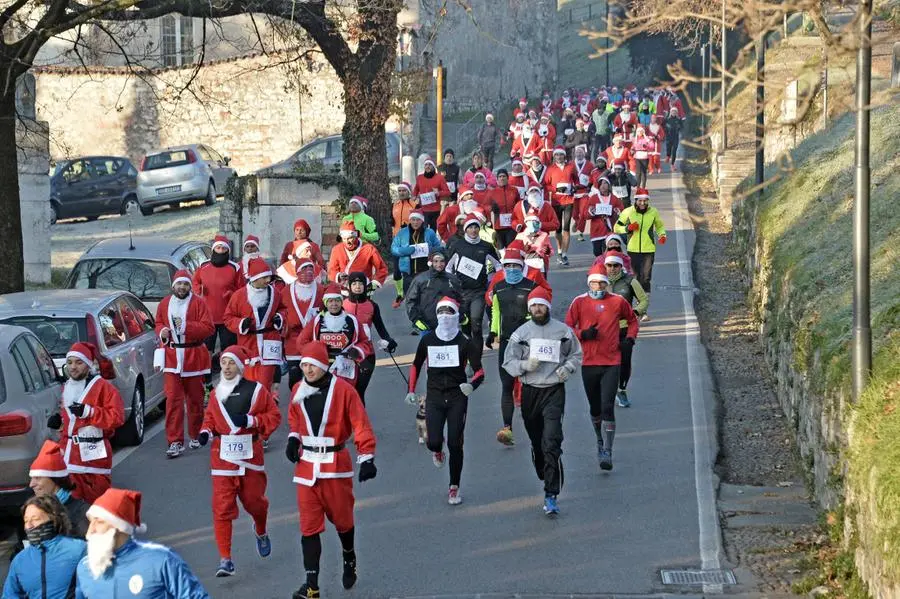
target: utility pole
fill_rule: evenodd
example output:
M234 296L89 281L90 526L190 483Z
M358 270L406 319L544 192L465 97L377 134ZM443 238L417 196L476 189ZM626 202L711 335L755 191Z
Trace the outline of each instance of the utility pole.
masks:
M761 31L756 43L756 127L755 142L756 146L755 163L755 182L758 188L757 194L761 201L763 194L765 155L765 90L764 86L765 80L765 74L766 32L761 21Z
M707 44L703 44L701 47L701 105L705 105L707 84L706 79L706 60ZM706 133L706 117L705 110L703 110L701 120L703 133Z
M727 127L727 64L726 41L726 0L721 0L721 7L722 20L721 33L721 89L720 93L722 126L722 147L723 151L728 148Z
M854 271L852 353L852 381L854 401L858 401L869 379L872 362L872 340L870 318L870 249L869 245L870 219L870 168L869 163L870 139L871 57L872 59L871 42L872 27L871 20L872 0L860 0L858 9L859 41L856 69L855 197L853 216L853 259Z
M610 23L609 19L610 15L610 9L609 4L610 0L605 0L606 16L606 49L605 61L606 77L606 86L608 91L610 84L610 56L609 52L610 46Z
M443 126L442 119L443 115L444 83L444 69L442 65L442 60L438 60L438 66L435 70L436 88L436 164L441 166L443 157Z

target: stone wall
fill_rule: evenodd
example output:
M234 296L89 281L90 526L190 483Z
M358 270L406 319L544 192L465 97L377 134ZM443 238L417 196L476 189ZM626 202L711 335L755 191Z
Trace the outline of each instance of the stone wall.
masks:
M50 226L51 212L48 200L50 196L48 136L47 123L32 120L19 116L16 125L16 137L19 192L23 243L24 277L26 284L49 284L51 279L51 267Z

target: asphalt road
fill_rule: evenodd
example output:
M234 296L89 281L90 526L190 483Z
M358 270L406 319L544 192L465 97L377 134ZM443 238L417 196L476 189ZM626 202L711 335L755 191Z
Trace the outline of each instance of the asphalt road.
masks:
M617 410L618 431L612 473L599 472L585 393L578 376L568 382L563 451L566 481L559 500L562 514L553 520L542 514L542 486L533 473L525 431L517 414L515 422L516 447L509 449L496 443L495 434L501 423L496 351L486 353L487 382L470 398L466 437L466 460L462 481L463 505L450 507L446 501L448 470L434 468L428 451L416 443L414 409L404 404L405 385L391 361L380 360L368 393L369 412L378 437L378 478L356 487L359 582L351 593L340 588L340 545L332 527L325 533L321 580L324 597L411 597L527 594L546 597L576 594L644 594L678 591L660 584L659 568L719 568L722 556L712 488L714 449L711 378L691 305L694 292L689 268L694 239L686 208L675 190L681 181L666 174L651 179L652 201L661 211L669 231L668 244L660 248L654 270L650 322L642 325L634 355L635 371L629 390L634 407ZM185 557L214 598L286 598L304 581L291 465L284 459L285 424L273 438L267 458L273 554L264 561L256 556L249 517L244 514L235 527L234 556L238 575L225 580L213 577L218 560L211 524L211 483L206 449L190 451L175 461L166 460L163 434L157 421L141 448L117 453L113 484L142 490L149 538L171 546ZM553 316L562 319L572 298L586 290L586 272L592 260L589 242L573 242L570 268L551 267L550 280L554 288ZM390 309L391 292L382 291L377 298L400 345L397 359L408 364L417 343L402 312ZM280 401L284 412L288 401L286 388Z

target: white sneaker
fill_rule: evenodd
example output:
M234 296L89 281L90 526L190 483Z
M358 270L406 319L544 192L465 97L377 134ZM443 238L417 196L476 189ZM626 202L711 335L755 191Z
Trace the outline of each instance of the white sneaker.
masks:
M445 455L443 451L438 452L433 452L432 456L435 467L440 468L444 467L445 459Z
M640 318L641 322L649 322L651 319L650 315L646 313Z
M448 493L448 503L451 505L458 505L462 503L462 499L461 494L457 485L450 485Z
M199 440L195 439L191 439L188 446L191 450L195 450L200 448L201 444L200 446Z
M169 446L166 452L167 458L171 459L179 457L184 451L184 445L180 442L172 442Z

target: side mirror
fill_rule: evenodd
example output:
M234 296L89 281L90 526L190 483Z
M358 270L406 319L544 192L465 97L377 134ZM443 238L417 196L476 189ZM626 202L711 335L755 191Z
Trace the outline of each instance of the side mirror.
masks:
M108 380L113 380L116 378L116 374L113 362L108 358L102 355L98 357L99 371L102 378Z
M224 165L227 166L229 165L231 160L230 157L226 156L223 159Z

